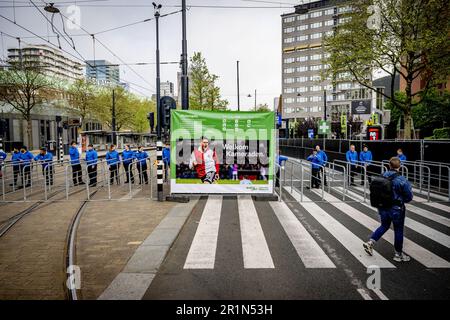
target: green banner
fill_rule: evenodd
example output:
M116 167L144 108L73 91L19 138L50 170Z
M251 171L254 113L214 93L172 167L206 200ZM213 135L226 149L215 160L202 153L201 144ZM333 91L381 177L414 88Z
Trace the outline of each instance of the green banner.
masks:
M275 147L275 112L220 112L185 110L173 110L171 114L171 156L170 167L171 193L273 193L273 184Z

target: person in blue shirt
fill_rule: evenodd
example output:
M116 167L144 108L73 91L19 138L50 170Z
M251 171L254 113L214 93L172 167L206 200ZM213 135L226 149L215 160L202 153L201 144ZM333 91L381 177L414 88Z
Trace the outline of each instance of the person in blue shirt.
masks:
M408 160L407 159L407 158L403 152L403 151L400 147L397 151L397 156L400 160L403 165L403 162Z
M143 146L138 146L138 150L135 154L135 158L137 159L137 166L139 174L139 180L140 180L139 184L148 184L147 161L149 157L148 153L144 151L144 150Z
M320 186L319 173L322 163L322 159L318 154L317 150L313 150L313 154L307 157L307 161L311 161L311 187L314 188L319 188Z
M0 149L0 177L2 177L2 170L3 164L7 156L7 154L2 150L4 149Z
M319 173L319 179L322 179L321 175L323 176L324 184L324 186L327 186L327 179L325 171L325 167L328 161L328 158L326 153L322 150L321 149L320 145L316 145L315 149L316 149L318 157L321 159L321 165Z
M169 181L168 180L170 169L170 147L169 143L166 143L162 153L164 166L165 172L165 181Z
M108 166L109 164L110 176L110 183L112 186L115 177L117 184L120 184L119 171L119 167L121 159L119 154L116 150L116 146L113 144L111 144L109 150L106 154L106 159Z
M26 146L23 146L20 151L19 162L20 160L20 170L22 174L22 187L26 188L31 186L31 169L32 161L34 157L32 153L28 150Z
M349 184L353 186L355 186L354 182L354 178L357 172L358 160L358 153L355 149L355 148L354 144L350 145L350 149L346 153L346 162L350 164L348 167L349 173L348 171L349 180Z
M41 149L40 147L40 153L36 156L34 157L34 161L35 161L39 162L42 166L42 172L45 177L46 182L46 186L53 185L53 157L52 153L48 152L46 148L42 147Z
M282 167L287 160L288 162L288 157L281 155L277 155L276 159L276 163L279 165L276 168L276 187L278 187L280 186L279 181L280 183L280 171L281 171L279 167Z
M377 209L380 215L381 225L371 236L369 241L363 244L365 250L371 257L373 254L373 246L384 234L390 227L391 223L394 225L394 245L395 253L393 259L398 262L405 262L410 261L410 257L403 253L403 234L406 209L404 204L412 201L413 195L411 186L407 179L398 172L401 166L401 160L397 157L391 158L389 163L390 171L384 173L383 176L390 177L395 176L392 181L394 205L390 208Z
M123 150L122 154L122 158L125 171L126 179L125 183L129 183L131 178L131 183L134 183L133 167L132 165L135 158L135 153L131 150L130 145L125 145L125 150Z
M85 159L87 168L89 182L89 186L94 188L97 184L97 169L98 155L92 144L89 144L85 155Z
M70 146L69 153L71 162L72 172L72 177L74 186L81 185L85 183L82 181L82 169L80 161L80 154L78 150L77 145L75 141L71 141L71 148Z
M363 146L363 150L364 151L360 152L359 159L362 166L365 166L366 170L366 173L369 184L371 183L373 173L371 170L370 166L372 162L373 159L371 151L369 151L368 146L364 144ZM362 179L361 180L361 185L364 185L364 181L363 172L361 172Z
M17 186L18 184L17 185L18 180L21 175L20 168L20 152L17 148L15 146L11 155L11 160L13 168L13 183L9 184L12 186Z

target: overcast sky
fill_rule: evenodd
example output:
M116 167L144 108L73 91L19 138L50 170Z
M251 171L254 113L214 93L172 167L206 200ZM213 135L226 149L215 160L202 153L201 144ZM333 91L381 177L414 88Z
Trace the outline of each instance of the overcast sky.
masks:
M188 39L188 53L191 58L193 52L202 52L211 72L219 76L218 82L223 97L228 100L230 109L237 109L236 61L240 60L240 78L241 108L244 110L253 108L254 100L253 95L256 88L258 104L267 103L272 108L274 99L281 93L281 14L293 11L290 7L299 2L291 0L273 0L284 2L280 4L237 0L187 0L188 5L259 7L266 6L271 8L190 8L187 15ZM100 31L153 17L154 11L149 0L139 0L75 1L54 1L62 10L63 14L68 15L67 6L76 3L81 9L81 26L91 33L95 33ZM126 63L155 62L155 20L96 36ZM29 1L17 0L15 10L4 6L12 6L12 1L7 2L0 0L0 13L14 20L14 11L17 24L24 26L47 39L53 34L46 20ZM181 13L160 18L160 33L161 61L179 61L181 52ZM155 65L132 67L143 79L125 66L121 66L121 80L130 81L148 89L133 87L141 92L150 95L155 92L156 76ZM87 61L94 58L92 39L88 36L73 36L76 48ZM161 81L172 81L176 87L179 64L161 66ZM0 30L14 36L26 37L30 34L0 17ZM106 59L113 63L121 63L118 59L97 43L95 55L96 59ZM163 0L161 14L169 13L180 9L174 6L181 5L181 0ZM1 49L4 56L6 48L17 46L17 40L3 36ZM42 39L22 38L27 43L44 43ZM83 30L67 30L69 34L76 35L83 34ZM68 44L61 40L63 48L75 54ZM32 0L42 10L43 0ZM55 18L55 25L61 30L61 20ZM142 5L135 7L123 7L127 5ZM49 39L56 44L56 38ZM110 5L122 5L117 8Z

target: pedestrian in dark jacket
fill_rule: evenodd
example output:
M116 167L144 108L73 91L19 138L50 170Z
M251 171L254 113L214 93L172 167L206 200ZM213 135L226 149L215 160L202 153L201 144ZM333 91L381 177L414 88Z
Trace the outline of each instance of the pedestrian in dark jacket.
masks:
M311 187L314 188L319 188L320 186L319 173L321 166L322 160L320 156L318 154L316 150L313 150L313 154L309 155L307 159L307 160L311 162Z
M378 209L381 221L381 225L372 235L369 241L363 244L364 249L369 255L373 255L373 246L384 234L390 227L391 223L394 225L394 245L395 253L393 259L398 262L403 262L410 261L410 257L403 253L403 234L406 210L405 203L410 202L413 198L412 187L406 178L399 174L399 170L401 165L401 160L396 157L391 158L389 163L390 171L384 173L385 178L394 176L392 181L393 191L393 201L394 205L390 208Z
M350 145L350 149L346 153L346 157L347 163L349 163L348 167L349 173L348 171L349 179L349 184L353 186L355 186L354 182L354 178L357 172L358 158L358 153L355 149L355 148L354 144Z
M369 184L371 183L373 172L372 174L371 168L371 164L373 159L372 154L369 150L367 145L363 145L363 150L360 154L359 158L361 165L365 167L365 169ZM361 185L364 185L364 174L365 173L361 172Z
M139 145L138 150L135 154L135 158L137 159L137 166L139 174L139 180L140 180L139 184L148 184L147 161L149 157L148 153L144 151L144 147L140 146Z
M325 171L325 167L327 163L328 159L327 154L322 150L321 149L320 145L317 145L316 148L317 154L321 161L320 165L321 165L319 173L319 179L323 180L324 182L324 186L327 186L327 179ZM322 176L320 176L321 174ZM321 177L323 176L323 178Z
M122 158L126 176L126 182L124 183L129 183L131 179L131 183L134 183L133 166L133 161L135 158L135 153L131 150L130 145L125 145L125 149L122 153Z
M71 141L71 146L69 150L70 161L72 169L72 178L74 186L76 186L84 184L82 180L82 169L80 161L80 154L78 150L77 145L75 141Z
M97 169L98 155L96 150L94 149L92 144L89 144L88 147L85 157L86 164L88 173L89 185L89 186L94 187L97 185Z

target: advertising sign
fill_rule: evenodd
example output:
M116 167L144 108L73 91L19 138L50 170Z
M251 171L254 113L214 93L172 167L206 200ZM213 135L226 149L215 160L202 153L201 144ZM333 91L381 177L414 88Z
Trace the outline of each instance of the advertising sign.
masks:
M308 138L310 139L314 139L314 129L308 129Z
M352 101L351 105L352 109L352 113L353 115L366 114L371 114L371 100L354 100L356 101Z
M245 193L250 194L273 193L275 150L275 112L221 112L186 110L172 110L171 121L171 162L170 171L171 193L204 193L208 194L221 193Z
M381 140L381 136L382 132L381 133L382 128L379 126L370 126L367 128L368 138L370 140Z

